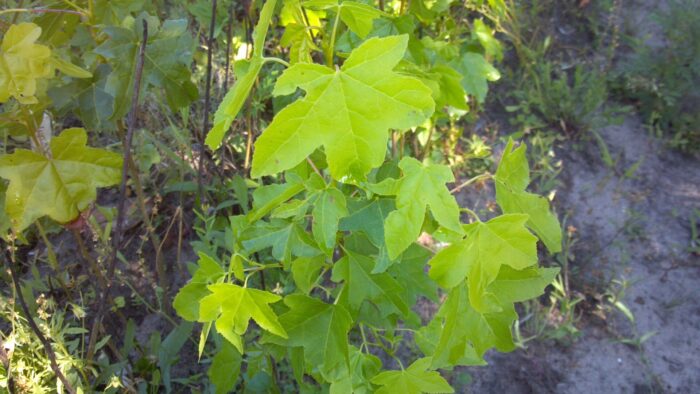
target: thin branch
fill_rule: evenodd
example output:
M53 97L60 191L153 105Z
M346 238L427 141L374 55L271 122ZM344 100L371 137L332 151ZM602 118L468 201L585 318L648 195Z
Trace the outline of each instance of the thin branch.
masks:
M493 176L489 173L484 173L486 174L481 174L474 177L462 183L456 187L450 190L451 195L452 194L456 193L465 187L473 183L483 179L487 179L492 177Z
M233 11L233 1L231 1L229 5L229 10L227 30L227 43L226 52L225 75L223 85L223 90L228 91L229 74L230 68L230 64L232 41L234 12Z
M111 298L112 280L116 267L118 249L121 249L123 226L125 215L126 190L129 168L129 164L131 160L131 148L135 126L143 71L146 47L148 39L148 28L146 20L143 18L143 40L139 50L131 101L131 108L127 118L127 131L123 146L124 152L119 197L117 205L117 214L112 241L112 247L107 261L108 269L107 278L109 281L103 290L99 302L99 308L95 319L92 326L90 342L88 349L87 357L88 363L92 360L97 333L107 306L107 300Z
M22 310L31 329L42 344L50 363L51 368L59 380L60 380L67 392L73 394L77 393L60 369L57 363L55 354L50 343L43 334L34 320L25 301L21 287L19 275L15 269L12 259L6 256L4 259L10 271L16 293L17 299L19 302ZM9 254L11 252L5 252Z
M214 37L217 6L217 0L212 0L212 10L210 27L208 39L207 58L206 80L205 87L205 99L203 112L203 121L202 132L200 138L201 151L200 153L198 170L197 174L198 188L198 200L201 208L203 204L204 191L203 188L203 181L204 157L206 153L205 142L205 137L209 127L210 93L211 85L212 60L214 41Z
M8 13L25 13L23 12L30 13L60 13L77 15L82 17L87 16L83 13L78 11L58 9L28 8L13 8L0 11L0 15Z

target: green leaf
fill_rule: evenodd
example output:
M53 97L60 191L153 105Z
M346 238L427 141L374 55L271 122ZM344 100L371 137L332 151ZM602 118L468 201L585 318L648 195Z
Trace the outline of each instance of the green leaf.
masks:
M494 32L480 19L475 19L473 23L473 34L481 44L488 56L496 58L500 62L503 58L503 50L501 44L494 36Z
M149 17L149 35L144 62L143 79L143 89L153 86L164 90L164 96L169 106L174 110L187 106L198 97L197 87L191 81L190 65L192 58L193 39L187 30L187 20L166 20L161 27L150 25L154 19ZM114 26L106 26L102 31L109 38L93 51L109 60L113 70L107 81L106 90L114 96L114 107L110 119L114 120L122 118L128 111L132 96L133 82L140 44L142 37L142 27L140 20L130 28Z
M240 374L242 361L242 356L234 346L227 341L223 341L220 348L212 360L212 363L207 372L207 375L216 388L215 394L223 394L232 392Z
M348 340L348 333L352 325L353 321L350 315L342 305L331 305L305 295L293 294L285 297L284 302L291 309L279 317L280 321L289 335L289 339L283 343L289 346L300 346L304 348L305 357L309 365L316 366L322 374L328 375L343 364L347 367L349 363Z
M537 263L536 237L527 230L524 225L528 219L527 215L519 215L513 214L500 216L485 223L479 222L465 225L466 237L462 240L447 247L436 254L430 262L430 276L444 288L451 288L460 284L466 277L469 285L471 303L476 310L486 312L498 310L499 303L494 294L489 292L487 288L496 278L502 264L508 265L516 269L524 269Z
M437 222L444 227L459 234L463 233L459 218L459 207L454 197L450 193L445 184L449 182L454 182L454 177L449 167L444 165L424 164L410 157L404 157L399 164L404 176L398 180L389 179L370 189L385 194L395 194L397 210L390 213L385 222L385 236L389 259L395 259L419 237L427 208L429 208ZM387 184L394 184L393 189L382 190Z
M481 54L472 52L467 52L460 58L450 63L455 69L463 75L462 84L465 92L475 97L479 103L483 103L488 92L488 85L487 81L496 81L500 79L500 74L497 69L490 64Z
M511 327L517 316L512 304L505 303L501 304L500 311L491 313L480 313L471 306L468 286L465 281L462 284L452 289L435 319L443 322L438 342L433 355L432 366L438 368L461 365L484 365L483 354L489 349L495 346L498 350L503 352L512 351L515 347L512 338Z
M335 188L331 187L321 192L314 205L312 213L313 221L312 229L314 237L319 244L327 249L332 250L336 243L336 234L338 231L338 225L341 218L348 215L345 198L344 194Z
M221 144L226 133L235 119L246 100L264 63L263 54L265 39L275 8L276 0L267 0L264 5L260 13L260 17L253 34L253 54L250 60L245 63L245 67L236 69L241 70L237 74L237 80L233 87L225 96L222 102L219 106L214 116L214 123L205 140L205 144L212 150L217 149Z
M163 385L164 385L167 393L172 392L171 371L171 366L177 362L183 346L190 337L193 328L193 324L189 322L183 322L173 329L158 348L158 367L162 376Z
M417 244L413 244L403 253L399 262L390 266L388 271L398 282L404 290L402 298L410 306L415 304L419 296L425 297L435 302L438 300L437 293L437 285L428 275L425 271L426 262L432 255L430 251Z
M543 289L552 282L559 272L559 268L541 268L533 267L522 270L516 270L506 265L502 265L499 273L495 281L489 285L488 291L496 295L503 302L521 302L538 297L543 293Z
M437 371L430 371L431 358L423 358L416 361L406 369L401 371L386 371L379 374L372 379L372 383L383 386L375 392L378 394L385 394L396 393L409 394L432 393L453 393L454 391L447 381L441 377Z
M83 128L71 128L63 131L59 136L52 139L50 143L50 158L29 150L17 149L13 154L0 156L0 177L10 180L5 207L15 231L22 231L40 217L47 215L61 224L72 221L96 199L96 188L111 186L119 183L121 176L122 159L120 155L101 149L86 147L87 134Z
M300 62L307 63L312 63L313 61L311 55L313 51L318 51L319 49L315 44L311 35L311 31L303 24L292 23L285 25L285 30L280 40L280 45L289 48L289 52L290 62L293 64Z
M199 304L202 298L210 294L206 287L210 284L217 283L224 277L225 273L222 267L213 259L204 253L199 251L198 266L190 282L181 288L173 301L173 306L178 315L188 321L197 321L199 317Z
M62 86L50 89L48 93L52 100L56 109L62 113L72 111L89 129L97 131L114 130L114 124L109 118L112 112L114 98L105 89L107 79L112 70L106 63L98 66L92 78L84 79L74 79Z
M281 337L287 338L287 333L278 320L277 316L268 304L278 302L282 298L272 293L260 290L242 287L227 283L217 283L206 287L212 293L201 300L198 321L205 322L216 320L216 330L234 345L240 353L244 352L241 336L246 332L250 319L254 320L261 328Z
M333 378L330 387L330 394L342 394L351 393L362 394L374 392L370 379L376 375L381 370L382 364L380 359L373 355L368 353L364 353L352 345L349 346L350 362L349 367L342 370L339 376Z
M277 219L273 219L269 222L258 222L252 227L245 231L242 236L242 244L248 253L253 253L267 248L272 247L272 256L277 260L283 262L291 262L292 256L303 257L312 257L321 253L314 245L313 241L303 228L296 223Z
M0 103L7 102L11 96L23 104L33 104L39 102L35 96L37 88L37 79L50 78L54 69L51 59L51 51L49 47L35 43L41 34L41 28L33 23L22 23L11 26L5 34L0 49Z
M408 314L408 307L400 295L403 289L399 283L388 273L375 274L371 273L374 266L373 260L365 256L348 251L346 255L334 264L331 278L335 283L344 282L341 299L346 296L351 310L358 311L362 303L366 300L375 302L388 301L396 311L404 315Z
M415 78L398 74L392 70L403 56L408 40L408 35L369 39L352 52L341 68L335 69L315 64L298 63L287 69L277 81L273 95L293 94L298 87L306 91L306 96L281 110L256 142L251 175L257 177L274 174L296 166L323 144L332 178L339 180L347 178L362 180L371 169L380 165L385 157L389 129L403 129L418 125L433 113L434 106L430 89Z
M309 293L316 284L321 270L325 264L325 257L323 256L311 257L313 258L303 257L299 258L293 261L291 265L292 276L297 287L301 292L308 295Z
M391 262L388 257L384 238L385 236L384 221L390 212L395 210L395 204L392 198L381 198L372 200L356 199L352 199L348 200L348 207L351 214L340 220L339 229L343 231L360 232L366 234L370 241L378 250L377 261L371 273L382 273L390 266Z
M369 5L355 1L347 0L342 1L334 0L310 0L302 2L302 6L318 10L334 9L334 11L340 13L339 18L346 24L349 29L361 38L365 38L372 30L374 20L385 14L381 11Z
M529 215L527 226L533 230L551 253L561 252L562 233L560 224L556 215L550 209L549 203L546 198L526 192L525 189L530 182L529 173L529 167L526 156L526 148L524 144L513 150L513 141L509 140L494 178L496 182L496 200L504 213L521 213Z
M54 57L55 58L51 58L51 62L56 69L69 76L76 78L92 78L92 73L62 59Z

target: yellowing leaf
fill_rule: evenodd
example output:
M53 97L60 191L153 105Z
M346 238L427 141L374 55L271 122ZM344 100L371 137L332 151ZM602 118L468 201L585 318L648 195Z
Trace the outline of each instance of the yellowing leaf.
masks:
M454 287L461 283L466 277L469 285L469 295L472 306L478 311L485 312L499 310L498 301L493 293L487 291L487 287L496 279L502 264L508 265L516 269L524 269L537 263L536 237L527 230L524 225L528 219L527 215L503 215L485 223L481 222L474 223L464 226L467 234L465 239L450 246L438 252L430 262L431 267L430 276L443 287L448 288Z
M504 213L523 213L529 215L527 224L539 237L551 253L561 252L562 232L557 216L550 209L549 203L546 198L524 191L530 182L529 175L529 168L526 156L526 148L524 144L513 150L513 143L511 139L506 146L501 161L494 177L496 189L496 200Z
M244 353L242 336L246 331L251 317L262 328L280 337L287 338L287 333L280 324L276 314L268 305L280 301L281 297L272 293L256 289L246 288L227 283L220 283L207 286L211 294L205 297L200 301L199 316L198 321L203 322L208 322L216 320L216 330L234 345L240 353Z
M459 234L463 233L459 218L459 207L455 199L444 184L454 181L454 176L448 166L431 164L425 165L410 157L404 157L398 165L404 173L400 180L388 179L371 188L380 194L395 194L397 210L390 213L385 222L385 236L389 259L395 259L419 237L426 211L428 207L439 224L446 228Z
M371 379L372 383L383 386L375 392L378 394L389 394L394 393L409 394L432 393L453 393L454 391L447 381L441 377L438 372L429 370L431 363L431 358L423 358L416 361L406 369L401 371L388 371L382 372Z
M370 39L354 50L339 70L315 64L298 63L287 69L278 80L273 93L277 95L293 94L298 87L306 91L306 96L281 110L256 142L251 175L257 177L274 174L294 167L320 146L324 146L331 175L337 180L347 178L362 180L371 169L380 165L385 157L389 128L403 129L418 125L433 113L434 107L430 89L416 78L398 74L392 70L403 57L408 41L407 35Z
M86 146L87 134L83 128L72 128L63 131L59 136L52 139L50 143L50 158L32 151L17 148L13 154L0 156L0 176L11 181L7 191L5 208L12 221L12 225L15 231L21 231L37 219L46 215L61 223L66 223L73 220L96 199L96 187L105 187L117 184L121 178L122 159L120 155L104 150Z
M0 104L5 102L11 97L15 97L21 104L31 104L39 102L35 96L37 84L36 80L50 77L53 70L51 59L51 50L46 46L35 43L41 34L41 28L33 23L21 23L10 27L3 38L0 55Z

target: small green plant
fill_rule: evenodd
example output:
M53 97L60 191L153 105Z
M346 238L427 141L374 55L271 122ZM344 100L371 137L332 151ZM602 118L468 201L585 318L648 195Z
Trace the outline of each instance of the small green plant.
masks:
M582 65L576 66L572 72L562 69L560 65L545 60L535 65L532 75L524 76L521 88L513 93L513 98L519 103L508 108L517 114L514 122L527 128L545 128L559 131L567 137L575 138L585 135L590 131L607 124L615 111L606 105L608 94L606 79L602 74L594 70L588 70Z
M700 83L700 5L694 0L675 0L669 2L668 10L658 13L656 17L664 32L664 44L659 47L638 43L634 46L636 52L629 61L623 62L619 70L619 88L621 94L635 102L648 125L657 135L666 137L671 145L685 151L692 152L700 152L700 113L696 110L700 104L700 95L694 87Z

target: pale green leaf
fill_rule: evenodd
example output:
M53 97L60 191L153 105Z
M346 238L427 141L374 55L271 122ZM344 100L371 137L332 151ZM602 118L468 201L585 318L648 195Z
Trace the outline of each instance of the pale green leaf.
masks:
M529 183L529 168L526 156L526 148L524 144L513 150L514 141L510 140L505 149L501 161L494 177L496 185L496 200L504 213L521 213L529 215L527 226L533 230L551 253L556 253L561 251L562 234L561 227L556 214L551 211L548 200L543 197L526 192L525 189Z
M484 312L497 310L499 303L494 294L487 290L488 286L495 280L503 264L508 265L516 269L524 269L537 263L536 237L527 230L524 225L528 218L527 215L519 215L514 214L500 216L485 223L477 222L464 226L467 234L463 240L453 244L438 252L430 262L431 267L430 276L444 288L450 288L458 286L466 277L469 283L470 301L475 309Z
M503 59L503 50L501 44L494 36L493 30L484 23L482 19L475 19L473 23L473 33L481 44L488 56L494 58L499 61Z
M122 159L120 155L101 149L87 147L87 134L83 128L73 128L65 130L50 142L50 158L29 150L18 149L12 154L0 156L0 177L10 180L7 192L5 208L15 231L23 230L39 218L46 215L61 223L71 222L96 199L96 188L116 185L121 179Z
M324 248L332 250L336 243L336 236L340 219L348 215L345 198L344 194L335 188L331 187L320 193L319 197L316 199L312 213L313 221L312 231L315 239Z
M466 52L458 59L450 63L452 67L463 75L461 82L466 93L475 97L479 103L483 103L488 92L488 81L496 81L500 79L500 72L486 60L482 54L471 52Z
M406 369L399 371L388 371L382 372L371 379L373 383L382 387L375 392L378 394L389 394L394 393L409 394L432 393L453 393L454 391L447 381L436 371L430 371L431 358L423 358L416 361Z
M470 303L469 292L466 282L462 282L462 284L452 289L435 319L442 323L442 329L433 355L432 366L438 368L461 365L484 365L483 354L489 349L494 347L503 352L511 351L515 348L512 338L511 327L517 316L512 304L505 303L501 305L500 311L491 313L480 313L473 308Z
M0 49L0 103L6 102L11 96L23 104L33 104L39 102L35 96L37 87L37 79L49 78L54 70L51 60L51 51L49 47L35 43L41 34L41 28L34 23L22 23L11 25L5 34Z
M496 295L503 302L521 302L538 297L543 293L544 288L551 283L559 272L559 268L542 268L532 267L521 270L516 270L507 265L502 265L499 273L495 281L489 285L488 291Z
M51 61L54 67L63 73L69 76L76 78L91 78L93 74L82 68L64 60L59 58L53 57Z
M201 251L199 254L198 266L190 282L181 288L173 300L173 306L176 312L184 319L190 321L196 321L199 317L199 304L202 298L210 294L206 287L210 284L216 283L222 279L225 273L222 267L213 259Z
M380 165L385 157L389 129L403 129L418 125L433 113L434 105L430 89L415 78L398 74L392 70L403 56L408 40L408 35L369 39L352 52L341 68L335 69L315 64L298 63L287 69L277 81L274 94L279 95L292 94L298 87L306 91L306 96L281 110L256 142L252 170L252 177L271 175L296 166L320 146L324 146L331 175L338 181L347 178L362 180L371 169Z
M459 218L459 206L445 184L449 182L454 182L454 176L448 166L431 164L424 165L412 157L404 157L399 164L404 175L396 183L396 204L397 210L390 213L385 222L385 233L386 243L389 259L395 259L419 237L427 208L429 208L437 222L444 227L459 234L463 233Z
M211 149L217 149L221 144L225 135L245 102L264 63L263 56L264 42L276 4L276 0L267 0L261 9L259 20L255 28L253 36L253 55L249 62L247 60L243 69L239 68L240 72L236 75L237 80L232 89L228 92L219 106L214 116L214 123L205 140L206 145Z
M286 339L287 333L278 320L277 316L268 304L278 302L282 297L272 293L256 289L246 288L227 283L217 283L206 287L212 293L200 300L200 307L198 321L205 322L216 320L217 331L230 341L237 348L240 353L244 352L242 342L240 338L246 331L251 318L263 329Z

